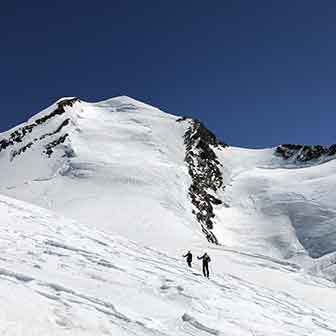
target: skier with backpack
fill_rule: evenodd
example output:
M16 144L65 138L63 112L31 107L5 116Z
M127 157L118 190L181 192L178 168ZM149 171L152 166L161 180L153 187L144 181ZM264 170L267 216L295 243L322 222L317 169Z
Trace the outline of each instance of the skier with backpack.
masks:
M203 267L203 273L204 277L210 278L209 277L209 262L211 262L211 260L210 256L206 253L204 253L204 255L200 257L197 256L197 257L200 261L202 259L203 263L202 261Z
M187 254L182 256L185 258L187 258L186 260L189 267L192 267L191 262L192 264L192 254L190 250L189 250Z

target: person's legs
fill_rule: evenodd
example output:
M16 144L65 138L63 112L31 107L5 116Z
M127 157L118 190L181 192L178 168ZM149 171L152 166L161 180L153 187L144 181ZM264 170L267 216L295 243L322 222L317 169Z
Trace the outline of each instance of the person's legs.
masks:
M203 273L204 277L208 276L206 274L206 266L203 262Z
M191 262L192 261L187 261L188 266L191 267L192 267Z
M209 265L207 264L205 265L206 271L206 277L209 278Z

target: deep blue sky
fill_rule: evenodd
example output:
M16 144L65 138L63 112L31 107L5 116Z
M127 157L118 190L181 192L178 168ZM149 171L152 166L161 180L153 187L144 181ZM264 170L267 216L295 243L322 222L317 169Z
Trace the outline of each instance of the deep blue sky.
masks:
M0 130L4 130L26 119L63 96L76 96L89 101L96 101L118 95L128 95L147 102L173 114L193 116L202 120L225 141L231 144L249 147L265 147L282 143L336 144L335 129L336 93L336 1L282 0L161 1L141 0L127 1L21 1L11 0L0 3L0 61L1 117Z

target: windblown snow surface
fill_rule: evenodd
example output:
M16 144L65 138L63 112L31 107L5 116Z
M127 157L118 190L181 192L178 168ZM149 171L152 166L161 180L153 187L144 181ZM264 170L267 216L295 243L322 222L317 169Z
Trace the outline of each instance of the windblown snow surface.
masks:
M25 123L0 135L0 305L0 335L286 335L336 335L335 235L336 194L334 189L336 162L333 158L315 160L302 164L276 156L275 149L251 150L231 147L213 148L223 179L223 187L210 193L221 201L214 205L213 231L220 245L209 244L205 238L190 198L189 189L194 177L185 161L186 150L185 135L191 124L150 106L127 97L119 97L97 103L88 103L72 98L62 99ZM202 278L200 265L195 259L192 269L187 268L181 255L191 248L195 256L207 251L212 256L210 280Z

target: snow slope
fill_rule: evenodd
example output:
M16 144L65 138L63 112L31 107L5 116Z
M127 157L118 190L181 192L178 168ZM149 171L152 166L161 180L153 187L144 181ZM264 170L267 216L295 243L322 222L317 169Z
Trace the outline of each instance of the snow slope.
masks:
M0 135L0 193L36 204L110 233L116 233L147 244L173 251L179 247L203 240L202 231L195 214L200 217L207 207L204 223L215 215L213 232L220 243L232 248L283 258L293 258L311 268L317 267L312 258L329 257L321 259L333 278L336 242L336 196L334 189L336 161L332 155L324 162L324 151L321 159L307 160L320 152L310 150L310 157L304 155L310 148L294 150L284 148L287 160L277 154L276 149L254 150L231 147L212 147L216 143L206 129L196 130L191 128L189 120L180 121L177 117L163 112L158 109L128 97L123 96L96 103L87 103L75 98L64 98L33 117L28 122ZM195 173L198 180L218 179L216 188L211 189L211 185L195 184ZM210 201L204 198L203 191L216 197L222 204L211 205ZM192 183L201 191L190 199L190 187ZM206 159L197 162L196 157L201 159L203 150ZM218 165L212 158L211 150L218 160Z
M121 237L107 235L79 223L65 219L42 208L1 196L0 201L1 224L0 229L0 302L2 307L0 315L0 335L201 335L333 335L336 331L336 318L335 289L331 284L305 276L292 264L245 255L237 255L218 247L210 252L227 263L211 280L205 280L196 270L190 271L180 259ZM259 286L246 279L246 274L252 269L256 272L262 271L265 277L277 273L277 278L284 279L285 290L278 288L271 289ZM236 266L239 259L239 276L230 270ZM313 292L320 299L318 304L314 298ZM322 302L327 296L330 301Z
M63 98L26 122L0 135L0 250L0 301L7 308L0 312L0 333L4 335L52 335L258 335L335 335L336 294L334 282L336 278L336 232L335 228L336 194L334 190L336 164L332 146L327 150L289 145L280 151L275 149L256 150L228 147L198 121L176 117L128 97L117 97L102 102L88 103L75 98ZM207 250L212 258L212 274L210 282L202 278L198 264L191 270L187 269L181 257L189 249L198 255ZM16 297L21 297L19 308Z
M336 194L334 190L336 161L333 155L326 157L324 148L280 147L284 157L278 155L279 149L254 150L217 146L218 142L206 128L194 127L189 119L181 119L128 97L123 96L96 103L87 103L75 98L63 98L25 123L0 135L0 193L44 207L109 233L119 234L135 240L171 251L183 246L203 241L202 229L210 228L218 242L232 248L293 260L316 270L317 264L313 259L318 257L333 279L336 244ZM207 179L215 181L215 185L204 183Z
M0 177L0 193L30 202L56 211L64 215L98 227L108 232L116 233L161 247L163 241L168 241L170 246L175 243L179 246L189 241L191 237L201 235L198 224L193 221L189 197L187 192L190 180L184 161L185 151L183 141L185 126L177 123L175 117L150 106L127 97L118 97L103 102L92 104L77 100L73 103L64 107L65 112L54 116L36 127L20 141L0 152L0 163L3 173ZM12 151L17 151L33 139L39 139L45 135L54 133L66 119L70 121L61 131L36 142L24 152L12 158ZM25 124L18 126L14 131L35 123L37 119L47 116L57 109L57 103L32 118ZM68 135L64 142L55 147L50 157L44 153L49 144L64 136ZM0 137L8 138L13 129Z
M282 159L275 156L273 149L261 150L249 150L237 148L229 148L219 154L224 165L223 173L226 178L226 188L222 195L224 205L216 211L217 224L215 228L215 234L223 244L242 251L252 251L262 254L287 259L298 262L312 272L326 275L334 281L336 274L335 264L336 238L336 194L333 186L336 181L336 161L332 160L321 164L314 164L303 166L289 166Z

